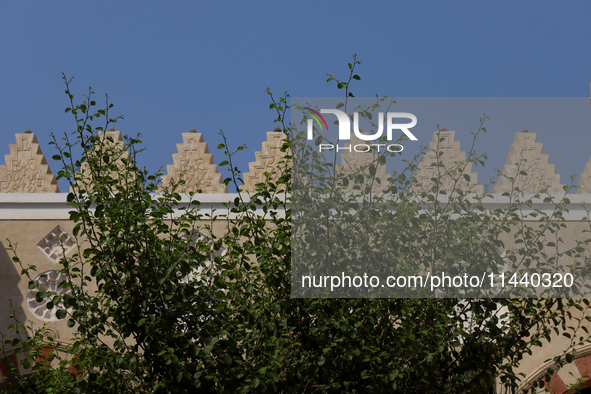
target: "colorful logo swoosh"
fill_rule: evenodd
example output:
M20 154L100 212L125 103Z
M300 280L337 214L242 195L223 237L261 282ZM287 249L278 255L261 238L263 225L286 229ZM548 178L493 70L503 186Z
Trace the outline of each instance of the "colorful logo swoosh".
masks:
M319 125L321 130L323 130L322 125L322 124L319 119L320 118L324 124L324 125L328 131L328 127L326 122L323 116L317 111L313 109L308 107L305 107L303 108L311 112L307 113L309 115L316 120L316 121Z

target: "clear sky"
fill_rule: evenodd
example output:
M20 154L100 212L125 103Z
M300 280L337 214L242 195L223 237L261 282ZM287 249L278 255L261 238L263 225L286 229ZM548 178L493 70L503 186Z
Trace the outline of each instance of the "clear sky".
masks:
M96 2L72 1L0 2L0 155L8 153L8 143L14 143L14 133L30 128L37 136L55 174L59 166L50 159L55 152L47 144L51 132L58 134L75 129L72 117L63 112L68 103L60 73L75 77L72 92L79 98L92 86L100 103L107 92L115 106L112 113L126 116L115 127L127 134L143 133L146 150L140 162L153 171L171 162L182 133L192 128L203 133L217 164L225 159L215 148L221 141L218 131L223 128L233 146L248 145L237 163L245 170L266 137L265 132L273 129L274 112L268 109L267 86L277 95L286 90L294 97L328 97L342 95L335 85L326 83L326 72L344 79L348 74L347 64L355 52L363 62L357 70L362 80L351 86L355 96L444 97L588 97L591 78L591 1L519 1L423 1L405 2L383 1L308 1L290 2L268 1L219 2L191 1L106 1ZM591 125L585 130L534 130L565 184L570 173L581 173L591 154ZM480 150L489 152L489 168L502 167L516 130L505 130L486 136ZM468 148L470 130L456 130L463 149ZM420 141L427 145L431 134Z

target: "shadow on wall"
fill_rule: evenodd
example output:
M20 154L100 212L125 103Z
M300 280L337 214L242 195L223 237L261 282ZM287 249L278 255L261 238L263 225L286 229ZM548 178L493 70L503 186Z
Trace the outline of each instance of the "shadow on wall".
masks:
M16 318L19 322L25 322L26 316L23 309L24 303L24 296L19 288L19 283L22 279L15 264L12 260L6 248L4 243L0 240L0 316L9 316L14 314ZM3 320L3 325L0 329L1 332L7 335L7 339L13 338L15 334L14 330L8 330L6 327L14 322L10 320Z

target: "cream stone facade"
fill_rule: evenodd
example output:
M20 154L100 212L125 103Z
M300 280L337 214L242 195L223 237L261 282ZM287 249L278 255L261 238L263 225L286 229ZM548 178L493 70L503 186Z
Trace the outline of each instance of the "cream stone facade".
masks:
M191 129L189 133L182 133L183 142L177 145L178 153L173 154L174 165L167 165L167 174L162 177L163 188L169 187L171 181L178 182L182 179L186 182L179 187L178 191L183 193L196 192L200 189L209 193L227 193L228 189L223 182L222 176L218 171L217 165L214 164L213 155L209 153L208 146L201 133L197 133L195 129Z
M16 143L9 146L9 154L5 155L5 165L0 165L0 331L9 335L15 334L6 328L12 322L7 318L14 313L17 319L35 327L44 327L48 335L66 344L73 331L41 302L37 301L27 279L20 274L21 268L12 261L13 252L8 250L7 238L14 245L23 265L36 265L35 280L48 290L61 291L57 286L63 278L59 273L59 259L63 254L70 255L78 252L78 241L73 235L73 223L69 221L69 207L66 200L66 193L61 193L34 134L29 131L15 135ZM202 134L192 130L183 134L163 180L163 188L182 177L185 181L181 192L204 192L199 196L204 210L223 209L222 203L234 200L237 194L229 193ZM549 164L549 155L542 153L543 144L536 141L537 134L524 130L517 133L510 147L507 162L502 171L503 175L516 178L516 184L522 193L537 193L541 185L556 195L564 192L554 165ZM284 134L277 129L267 133L267 139L244 175L244 184L240 192L255 192L257 183L265 181L267 172L275 179L274 171L285 154L280 151ZM552 364L550 360L571 346L569 339L560 337L554 339L523 360L519 369L525 376L523 385L529 385L540 379ZM552 393L567 393L566 385L578 377L583 377L591 387L591 344L579 348L575 362L562 369L552 380ZM429 148L444 150L443 160L449 165L466 159L466 153L460 149L460 142L455 140L455 132L443 129L435 134ZM418 167L417 179L423 188L431 188L431 179L437 172L434 153L426 153ZM591 204L591 159L584 166L577 193L572 195L572 202ZM483 192L483 186L478 184L478 174L472 171L471 166L465 166L463 173L470 178L459 186L465 189L471 188L472 192ZM568 225L563 236L568 241L570 235L582 232L577 215L585 211L575 209L567 219ZM505 178L501 178L492 192L502 201L500 194L513 191ZM120 131L108 130L109 135L118 143L123 143ZM348 160L371 160L358 156L349 158L345 155L342 166L348 165ZM451 177L444 178L444 188L452 188ZM518 174L521 168L533 174L529 178ZM382 179L388 177L383 167L377 175ZM545 209L541 202L538 208Z
M277 125L273 131L267 132L267 141L262 143L262 150L255 152L255 161L249 164L249 172L245 173L243 177L244 183L240 191L252 192L256 191L256 185L260 183L265 183L267 178L265 174L268 173L271 181L275 182L278 176L275 169L279 168L279 163L284 160L285 153L281 152L283 144L284 134Z
M467 163L464 168L456 168L458 162L464 162L467 158L466 152L460 149L461 142L455 140L455 131L448 131L444 126L442 129L433 133L433 139L429 145L429 150L424 156L418 167L417 180L422 192L431 189L433 185L432 178L440 178L443 184L441 189L448 191L458 187L465 191L469 189L474 193L483 193L483 186L478 184L478 174L472 171L472 163ZM441 169L444 168L457 170L458 174L441 174ZM443 167L437 166L437 152L444 152L440 159L444 167ZM456 186L453 178L460 178L460 184ZM461 175L467 175L471 181L469 182Z

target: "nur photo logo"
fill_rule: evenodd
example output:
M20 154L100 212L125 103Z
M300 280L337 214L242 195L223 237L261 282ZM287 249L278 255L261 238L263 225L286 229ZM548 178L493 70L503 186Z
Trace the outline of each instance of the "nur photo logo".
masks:
M374 149L379 153L382 148L390 152L402 152L403 146L396 143L392 143L395 130L399 130L407 136L410 140L414 141L418 140L414 134L409 130L417 125L417 117L411 113L403 112L378 112L377 131L373 134L364 134L359 127L359 120L360 112L353 112L353 132L357 138L363 141L375 141L382 137L385 129L386 138L389 143L380 143L376 142L372 143L352 144L348 146L339 146L339 144L325 143L318 144L318 148L320 152L330 150L356 152L368 152ZM336 116L338 121L338 141L346 142L351 140L351 121L349 116L346 112L336 109L321 109L318 111L309 107L303 107L302 110L308 117L307 122L307 140L314 140L314 122L316 122L321 131L328 130L328 126L326 120L322 114L331 114ZM404 123L398 123L398 119L406 119L411 121Z

